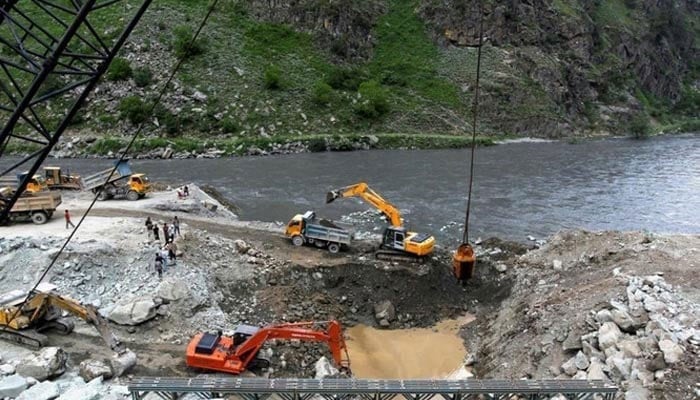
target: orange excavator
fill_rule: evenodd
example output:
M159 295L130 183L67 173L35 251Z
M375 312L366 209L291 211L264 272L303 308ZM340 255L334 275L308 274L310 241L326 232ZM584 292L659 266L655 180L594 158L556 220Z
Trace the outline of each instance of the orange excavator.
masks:
M340 323L335 320L326 322L309 322L289 323L259 327L247 325L239 325L235 330L232 336L225 336L220 332L215 334L207 333L197 333L187 346L186 355L186 364L190 367L235 374L239 374L247 369L257 366L269 366L269 361L256 357L265 342L275 339L296 339L300 340L326 342L330 349L336 365L342 370L350 371L350 362Z

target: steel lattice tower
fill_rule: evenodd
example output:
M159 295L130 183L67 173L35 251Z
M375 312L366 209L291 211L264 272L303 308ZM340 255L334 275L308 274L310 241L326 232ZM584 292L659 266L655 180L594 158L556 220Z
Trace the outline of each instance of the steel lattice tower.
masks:
M7 168L0 169L0 177L17 173L20 167L29 171L10 199L2 199L4 206L0 212L0 223L8 221L9 211L24 190L29 179L35 174L111 62L150 4L152 0L139 0L135 11L128 11L124 0L0 0L0 159L4 155L10 142L22 149L27 149L29 154ZM97 26L109 26L102 32ZM120 33L118 25L124 26Z

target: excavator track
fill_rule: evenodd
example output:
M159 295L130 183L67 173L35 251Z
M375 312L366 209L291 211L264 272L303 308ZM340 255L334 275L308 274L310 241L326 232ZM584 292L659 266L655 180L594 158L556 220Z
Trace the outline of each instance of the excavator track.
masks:
M50 329L61 335L68 335L73 331L74 327L74 323L72 320L65 318L59 318L51 321L47 321L37 330L41 332Z
M400 262L423 263L427 257L425 256L418 256L396 250L380 249L375 252L375 258L381 260L385 261Z
M48 337L34 330L28 330L18 331L5 327L4 327L0 329L0 339L33 348L34 349L40 349L48 344Z

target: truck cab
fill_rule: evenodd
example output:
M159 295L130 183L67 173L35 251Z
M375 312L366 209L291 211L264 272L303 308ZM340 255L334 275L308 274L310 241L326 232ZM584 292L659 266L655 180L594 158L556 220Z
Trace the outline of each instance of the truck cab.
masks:
M138 193L142 198L150 189L150 182L148 178L145 174L140 173L138 174L134 174L130 176L129 181L129 185L130 189Z
M292 237L303 234L304 227L306 219L307 220L315 218L315 213L311 211L307 211L306 213L302 214L296 214L288 223L284 234L288 237Z

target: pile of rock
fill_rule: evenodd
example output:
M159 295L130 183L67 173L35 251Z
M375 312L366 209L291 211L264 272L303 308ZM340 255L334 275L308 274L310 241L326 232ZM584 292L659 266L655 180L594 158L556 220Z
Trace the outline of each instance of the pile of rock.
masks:
M646 399L657 384L661 384L675 364L684 362L685 357L698 357L700 342L699 310L696 305L681 298L661 276L625 276L618 274L627 283L625 300L611 300L608 307L593 312L586 322L591 329L586 332L572 330L562 344L563 350L575 354L553 371L563 378L590 379L610 379L621 385L627 394L627 398L638 400Z
M36 353L32 353L21 359L0 365L0 398L14 398L18 400L92 400L97 399L114 400L127 399L129 394L125 386L115 385L103 385L103 379L122 375L126 370L114 370L99 360L87 360L81 363L79 377L73 373L66 373L68 356L60 347L47 347Z

